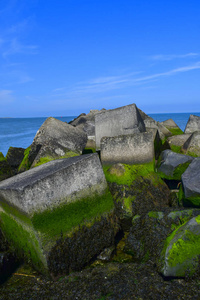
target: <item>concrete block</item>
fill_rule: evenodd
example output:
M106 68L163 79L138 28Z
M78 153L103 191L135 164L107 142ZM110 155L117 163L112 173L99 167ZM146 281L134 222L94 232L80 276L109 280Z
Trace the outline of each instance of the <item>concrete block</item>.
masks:
M125 135L142 132L145 132L145 126L141 116L137 107L134 103L130 105L124 106L116 109L104 111L100 113L95 115L95 127L96 145L96 149L99 150L100 148L100 141L102 137L112 137L121 135Z

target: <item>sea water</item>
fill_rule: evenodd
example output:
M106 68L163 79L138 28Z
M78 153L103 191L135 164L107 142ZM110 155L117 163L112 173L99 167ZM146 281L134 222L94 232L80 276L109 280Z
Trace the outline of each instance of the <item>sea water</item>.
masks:
M15 147L19 147L26 148L30 146L38 130L43 123L47 119L44 117L40 117L36 118L0 118L0 152L2 152L5 156L10 146ZM193 114L200 117L200 113L161 113L159 114L148 114L157 121L163 121L172 118L179 127L184 131L186 125L189 118L190 114ZM68 122L74 119L76 116L68 116L64 117L55 117L64 122Z

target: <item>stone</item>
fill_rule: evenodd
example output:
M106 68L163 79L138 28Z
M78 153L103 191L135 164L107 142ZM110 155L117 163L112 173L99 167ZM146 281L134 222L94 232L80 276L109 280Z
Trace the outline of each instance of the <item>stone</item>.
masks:
M200 156L200 131L194 131L190 136L185 142L182 148L182 150L187 154L196 157Z
M18 169L24 157L24 153L25 149L23 148L14 147L10 147L8 150L7 155L6 154L7 161L11 168L14 176L16 173L17 175Z
M171 180L181 180L181 176L185 171L194 158L190 156L182 154L176 153L170 150L164 150L161 154L161 155L158 161L157 168L157 173L163 178Z
M199 186L200 178L200 158L195 158L184 173L182 174L182 190L181 190L180 191L180 197L183 201L184 205L189 206L191 206L200 207L200 184ZM183 194L181 192L183 190Z
M199 267L200 245L200 215L193 218L186 223L176 229L167 239L162 252L161 259L161 273L166 277L189 277L197 271Z
M99 150L100 148L100 142L102 137L112 137L122 135L127 135L135 133L145 132L145 126L141 116L136 105L132 104L115 109L107 110L95 115L95 129L96 145L96 149Z
M183 132L179 127L174 121L173 119L169 119L160 123L165 126L173 135L176 135L183 134Z
M178 153L181 153L181 148L182 148L184 144L188 139L191 135L192 134L182 134L178 135L175 135L167 138L167 141L169 145L171 150Z
M109 247L114 243L114 238L119 228L116 217L114 213L114 206L112 197L108 189L107 184L98 155L96 154L89 154L65 159L60 159L49 162L12 177L0 183L0 208L1 228L7 239L19 253L34 265L36 269L45 274L52 274L52 276L59 274L69 273L70 270L79 270L89 262L94 256L99 254L104 248Z
M12 176L13 174L10 166L7 161L7 160L6 156L5 158L2 152L0 152L0 181L4 180Z
M187 123L186 126L184 133L193 133L195 131L200 131L200 117L198 116L194 116L196 115L191 114Z
M153 161L155 156L154 148L155 136L152 132L146 132L134 134L124 135L113 137L102 137L100 147L101 153L101 160L103 164L107 164L109 165L118 163L133 164L139 164L148 163Z

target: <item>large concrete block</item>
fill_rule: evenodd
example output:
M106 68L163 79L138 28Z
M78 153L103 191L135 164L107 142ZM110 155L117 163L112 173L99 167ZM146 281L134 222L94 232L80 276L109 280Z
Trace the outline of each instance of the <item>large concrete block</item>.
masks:
M54 274L57 273L68 273L75 263L75 260L79 261L74 269L80 268L105 247L109 246L113 242L115 229L114 215L108 218L108 214L112 214L113 204L112 198L107 188L107 185L100 161L97 154L90 154L71 158L52 161L3 181L0 185L0 214L2 230L11 244L15 247L20 254L24 254L27 259L31 260L34 266L41 271ZM98 222L98 229L95 236L91 239L91 227ZM63 271L61 261L64 259L68 262ZM105 228L105 235L102 242L100 232ZM66 248L69 243L70 237L73 241L70 249ZM77 232L82 231L77 242L76 238ZM78 248L82 243L84 248L81 252ZM56 256L58 243L60 251ZM64 253L62 257L60 253Z
M135 104L131 104L126 106L111 110L104 111L100 113L95 115L95 127L96 145L96 149L100 149L100 141L102 137L112 137L121 135L125 135L142 132L145 132L145 126L141 116L137 107Z
M200 129L200 117L198 116L193 115L191 114L187 123L186 126L184 133L193 133L195 131L199 131Z
M140 133L129 135L124 135L113 137L106 137L102 138L101 143L101 160L103 164L113 164L117 163L134 164L140 164L152 162L154 160L155 154L154 149L155 133L151 132L143 132L145 133Z

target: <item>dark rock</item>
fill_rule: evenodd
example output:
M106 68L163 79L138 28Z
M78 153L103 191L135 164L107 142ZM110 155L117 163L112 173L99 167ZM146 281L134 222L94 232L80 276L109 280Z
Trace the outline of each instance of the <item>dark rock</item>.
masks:
M10 177L13 175L11 168L7 161L7 160L2 153L1 151L0 153L0 181L1 181Z
M6 157L8 163L11 167L13 174L14 175L18 173L18 169L24 157L24 153L25 149L24 148L10 147L8 150Z
M200 131L195 131L195 132L190 135L190 136L185 142L182 148L183 152L187 154L195 157L199 157L200 155Z

